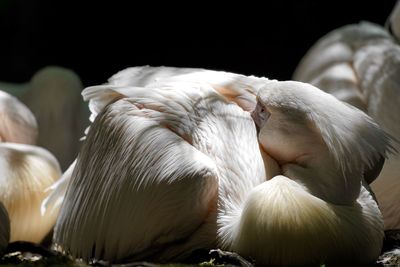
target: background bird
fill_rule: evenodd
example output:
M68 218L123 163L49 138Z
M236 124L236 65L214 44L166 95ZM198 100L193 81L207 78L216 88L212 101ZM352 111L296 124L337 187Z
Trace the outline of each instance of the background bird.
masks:
M30 82L23 84L14 84L0 83L0 89L8 92L19 97L24 104L30 109L37 119L39 131L37 145L46 148L56 156L63 170L65 170L74 160L78 153L80 145L79 139L83 134L84 130L88 123L87 119L88 113L87 107L83 102L80 95L83 88L80 79L77 74L70 70L65 68L54 66L50 66L40 70L34 74Z
M301 60L293 76L295 80L308 82L335 96L339 99L349 103L365 111L389 134L396 139L400 141L400 122L398 117L400 100L400 47L393 37L381 26L366 22L362 22L358 24L348 25L330 32L316 43ZM378 179L371 185L374 191L385 219L385 229L400 229L400 205L398 205L400 198L400 178L399 173L400 155L392 154L386 161ZM399 9L398 4L389 20L392 29L396 29ZM400 149L399 143L394 143L396 150Z
M9 94L3 91L0 91L0 142L9 142L31 144L36 144L37 140L38 130L36 119L30 110L21 102L16 98Z
M381 215L369 192L361 186L364 170L373 165L390 149L388 138L370 118L363 113L346 105L313 87L297 83L282 83L259 79L266 89L261 89L258 97L263 105L269 103L262 96L269 92L288 92L275 95L275 103L280 112L272 113L266 125L260 124L260 142L275 165L269 176L263 161L257 138L255 125L248 112L204 82L193 82L172 80L147 84L144 88L131 84L112 84L112 78L110 84L87 88L83 93L92 111L93 123L76 164L54 233L54 243L57 248L78 258L116 261L126 258L168 260L185 255L194 249L218 246L254 257L258 263L283 265L316 263L320 261L341 262L351 255L356 263L370 262L378 257L382 245L383 231ZM299 231L274 231L285 225L295 227ZM298 243L282 241L282 236L302 240ZM296 215L281 217L291 207ZM278 134L269 133L265 128L276 129ZM284 202L292 192L294 199ZM301 145L303 140L308 140L308 146ZM300 97L306 92L311 98ZM355 157L349 151L356 151ZM322 248L315 253L315 247Z
M55 182L61 175L59 164L53 155L45 149L35 146L23 144L9 143L0 143L0 175L2 178L0 184L0 199L7 211L10 219L10 242L15 241L29 241L39 243L51 229L55 223L57 212L53 212L49 211L42 215L40 211L41 204L43 200L50 192L45 192L46 188Z
M40 242L49 231L55 223L57 210L45 212L42 217L40 210L41 202L51 191L45 192L47 188L57 180L61 173L59 164L53 155L45 149L35 146L38 134L36 120L31 111L16 98L0 90L0 107L1 113L0 134L1 138L0 149L0 175L2 178L0 182L0 200L6 212L2 212L0 218L2 223L1 228L0 248L7 241L25 241Z

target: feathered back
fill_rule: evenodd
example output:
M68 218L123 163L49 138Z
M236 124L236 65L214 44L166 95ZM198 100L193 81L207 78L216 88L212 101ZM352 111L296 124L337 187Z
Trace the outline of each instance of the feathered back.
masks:
M141 66L128 68L119 72L111 77L108 81L109 85L130 86L147 86L150 84L161 84L167 82L184 82L208 84L214 88L219 93L229 100L237 103L242 108L247 111L252 111L256 103L256 95L259 89L267 83L273 81L263 77L247 76L229 72L190 68L161 67Z
M56 213L48 212L42 216L40 212L41 203L48 194L45 190L60 177L61 173L59 165L55 157L46 150L42 148L34 146L10 143L0 143L0 200L7 209L11 223L11 234L10 241L14 241L21 240L35 242L40 242L55 223Z
M368 114L378 122L383 129L396 138L400 138L400 122L398 114L395 110L399 110L400 96L400 46L393 43L386 43L381 45L369 46L359 50L354 59L354 67L357 75L364 78L360 82L361 86L368 101Z
M30 110L22 103L16 98L0 90L0 141L6 142L10 142L28 144L35 144L37 139L38 132L38 128L36 120L34 116Z
M346 63L352 61L355 52L361 47L365 45L387 40L392 42L392 38L383 28L376 24L364 21L358 24L347 25L340 28L336 29L324 36L315 43L301 60L297 67L295 72L293 75L293 79L298 81L309 82L325 70L334 65L340 63Z
M383 156L386 157L388 152L393 152L393 147L390 142L390 137L367 115L363 112L343 102L311 85L299 82L289 81L270 84L270 85L259 90L259 100L267 106L278 108L286 112L296 111L313 123L320 132L323 139L329 150L332 154L338 167L342 170L343 174L355 171L359 171L363 172L366 166L371 167Z

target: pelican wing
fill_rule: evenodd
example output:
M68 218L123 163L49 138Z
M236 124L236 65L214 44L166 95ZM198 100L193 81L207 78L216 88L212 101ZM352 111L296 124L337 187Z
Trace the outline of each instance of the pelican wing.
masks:
M254 109L256 102L256 96L259 89L263 86L272 81L262 77L248 76L227 72L202 69L190 68L160 67L141 66L139 67L133 67L123 70L112 76L109 80L109 85L132 86L147 86L151 84L159 84L167 82L187 82L208 84L227 99L236 103L245 110L250 111Z
M390 35L380 26L369 22L360 22L362 23L348 25L334 30L321 38L314 44L302 59L294 72L293 79L296 80L306 82L310 82L326 70L339 63L351 63L357 50L368 43L380 42L382 40L391 39Z
M362 86L368 98L368 112L371 117L375 119L382 128L398 141L393 144L397 151L400 151L400 119L398 115L400 99L400 47L395 44L385 43L378 46L368 46L358 52L355 58L355 64L357 73L362 77ZM398 153L391 156L386 160L382 170L378 177L371 186L374 191L385 219L385 229L395 229L400 227L400 206L398 205L400 188L400 179L399 172L400 156Z
M140 259L153 253L161 252L165 246L177 242L182 242L204 224L206 219L214 211L217 184L213 162L205 155L196 149L169 128L169 121L165 118L162 124L159 119L154 119L151 115L154 110L127 98L106 105L93 122L74 169L55 230L54 240L61 250L68 251L77 258L90 259L118 260L128 257Z
M400 80L400 48L397 44L385 42L378 45L371 46L367 46L357 52L354 59L354 63L356 74L360 77L364 77L361 81L361 86L368 101L368 114L376 120L380 124L383 129L396 138L400 139L400 132L399 119L395 111L398 110L398 106L400 102L400 92L399 88Z
M50 193L43 201L41 205L41 214L43 215L47 212L51 212L58 211L60 208L62 203L70 181L72 173L75 167L76 163L77 160L75 160L56 182L49 186L45 191L51 192Z

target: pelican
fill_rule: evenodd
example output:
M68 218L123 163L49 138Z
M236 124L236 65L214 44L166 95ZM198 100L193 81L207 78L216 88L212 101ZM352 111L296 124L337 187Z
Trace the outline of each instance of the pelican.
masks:
M41 201L51 192L44 192L46 188L53 184L60 175L60 168L56 159L45 149L35 146L38 134L36 120L31 111L16 98L0 90L0 109L1 117L0 134L1 138L0 147L0 207L0 252L9 241L25 241L40 242L55 223L56 214L57 210L52 211L48 211L42 215L40 212Z
M400 141L400 120L398 116L400 101L400 47L396 41L397 36L391 36L389 32L381 26L367 22L356 24L348 25L335 30L323 37L308 51L299 64L294 74L294 79L299 81L308 82L333 95L339 99L355 106L365 111L380 125L383 130L396 139ZM400 229L400 179L399 170L400 154L392 154L386 161L378 178L373 182L371 186L375 194L384 217L386 230L395 229ZM389 20L391 27L395 32L399 29L398 20L399 5L397 5ZM399 152L400 144L396 143L395 148Z
M161 261L182 258L195 249L218 247L252 257L261 265L271 264L283 266L318 263L366 263L375 260L380 253L383 237L383 220L377 205L363 180L364 172L374 166L391 148L388 137L368 116L310 85L296 82L259 81L258 95L255 99L253 117L234 100L242 99L237 91L246 89L239 86L216 89L208 83L164 79L144 84L114 83L86 88L83 93L91 108L93 121L71 176L54 232L53 240L55 249L87 261L102 260L113 262L129 258L135 260L150 259ZM260 130L257 136L256 123Z
M39 243L51 229L55 223L57 212L49 211L42 215L40 209L42 201L51 192L45 192L45 189L55 182L61 176L61 171L58 163L54 156L45 149L35 146L25 144L7 143L0 143L0 176L2 177L0 185L0 199L8 213L10 221L10 242L17 241L27 241Z
M56 66L48 66L36 72L28 83L20 84L14 84L0 83L0 89L4 90L19 97L24 104L29 108L37 119L39 131L37 145L45 148L55 155L60 164L63 171L73 162L77 155L79 150L80 144L79 140L86 125L87 115L86 108L80 96L83 87L80 79L76 73L68 69Z

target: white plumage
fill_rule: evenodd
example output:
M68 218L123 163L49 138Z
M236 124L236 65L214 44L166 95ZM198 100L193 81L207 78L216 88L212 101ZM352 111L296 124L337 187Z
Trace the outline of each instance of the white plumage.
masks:
M292 82L276 82L266 79L206 70L140 67L125 70L112 77L108 84L85 89L83 95L91 107L93 123L76 163L54 233L54 243L57 248L78 258L116 261L127 258L165 260L182 257L194 249L217 246L256 258L257 263L283 265L340 262L366 263L375 260L380 252L383 236L382 218L375 202L369 192L361 185L364 171L376 163L390 147L388 138L368 116L309 85ZM247 110L255 110L257 90L259 105L272 110L265 124L260 125L260 143L268 154L260 150L254 123ZM309 141L305 147L295 139Z
M60 167L56 159L45 149L30 145L10 143L0 143L0 200L8 212L10 220L10 241L22 241L40 242L51 229L55 223L57 212L49 211L42 215L40 212L41 203L45 197L50 193L44 190L55 182L61 175Z
M228 210L227 205L239 205L248 191L265 179L265 172L256 137L255 127L250 115L235 105L226 102L208 86L188 84L174 84L156 88L131 88L130 97L119 100L107 106L98 116L92 125L80 155L55 229L54 242L77 257L115 260L131 256L137 258L145 256L144 251L160 253L164 251L164 257L174 257L197 247L211 247L215 245L215 237L217 208L222 211ZM226 146L218 135L223 134L236 146ZM253 155L239 161L231 156L240 153ZM235 193L230 189L232 184L241 185ZM224 199L217 196L217 189ZM241 178L249 173L247 180ZM99 95L104 93L100 87ZM95 88L90 88L93 94ZM113 94L118 97L117 91Z
M9 142L31 144L35 144L37 140L38 131L37 127L37 123L35 118L31 111L22 103L16 98L6 92L0 91L0 142Z
M400 121L398 117L400 101L400 47L385 29L372 23L363 22L359 24L349 25L333 31L322 38L314 45L304 57L295 71L294 79L310 83L333 95L339 99L347 102L365 111L389 134L400 141ZM386 161L378 178L372 185L374 191L385 220L385 229L400 229L400 181L399 170L400 158L399 154L393 154ZM393 22L392 27L398 26L396 11L399 12L397 4L397 9L393 11L391 22ZM397 142L394 147L399 150L400 146Z

